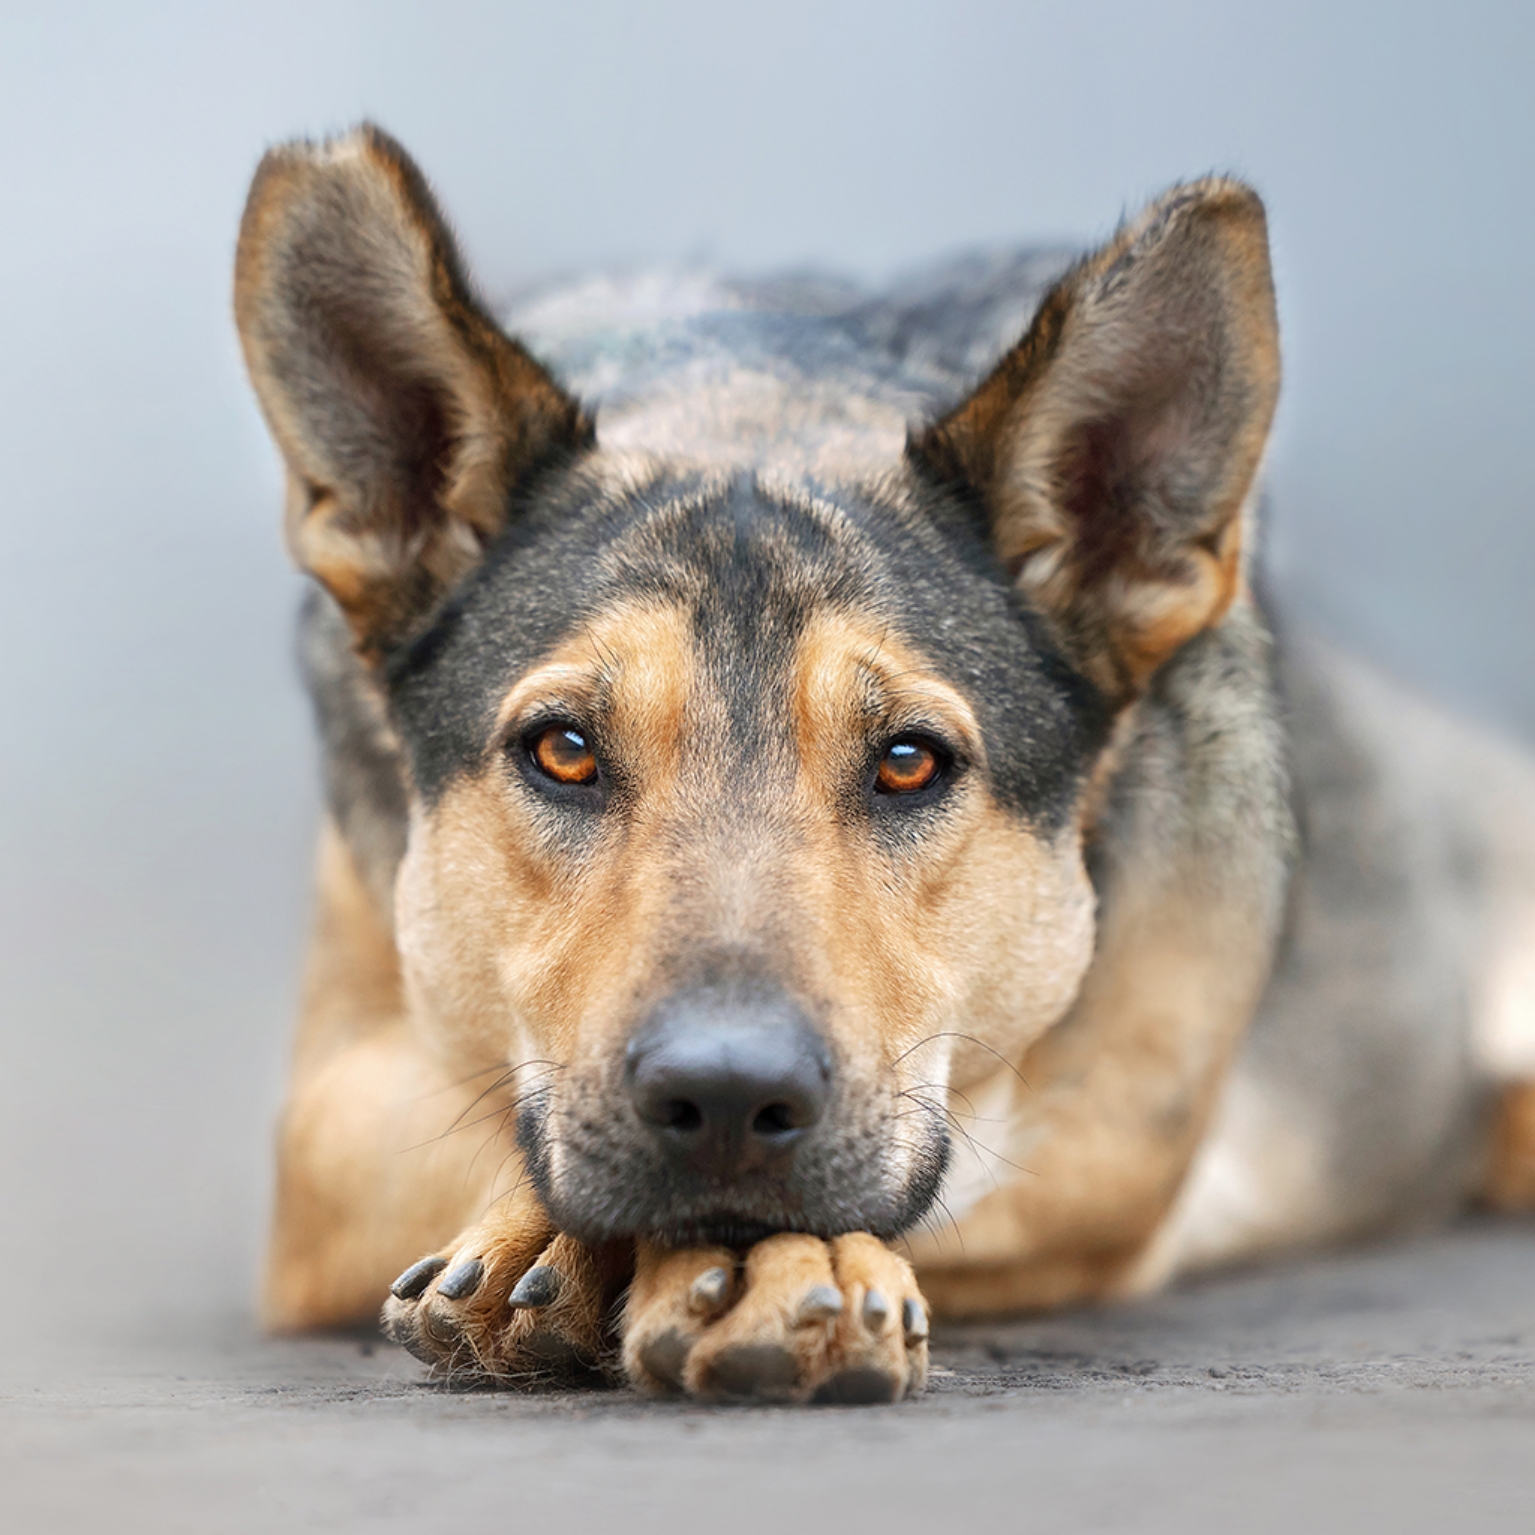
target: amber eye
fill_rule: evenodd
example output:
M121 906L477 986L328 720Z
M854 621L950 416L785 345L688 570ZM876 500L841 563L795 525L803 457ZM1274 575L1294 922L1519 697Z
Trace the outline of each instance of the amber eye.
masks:
M935 745L919 737L901 737L890 743L879 764L876 777L876 791L886 794L910 794L928 787L940 776L945 760Z
M562 784L580 785L592 782L597 776L597 762L584 734L570 725L554 725L544 729L530 741L529 750L535 764L548 777Z

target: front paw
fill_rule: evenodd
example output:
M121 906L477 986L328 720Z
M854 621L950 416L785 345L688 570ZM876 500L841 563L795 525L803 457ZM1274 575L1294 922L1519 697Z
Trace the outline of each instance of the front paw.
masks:
M462 1235L452 1248L422 1259L395 1279L381 1319L385 1334L431 1366L439 1377L461 1383L484 1381L511 1385L573 1380L612 1371L615 1348L611 1321L628 1268L627 1255L608 1249L591 1249L537 1221L490 1221Z
M643 1389L720 1400L865 1403L894 1401L924 1389L928 1367L927 1312L910 1266L871 1235L858 1232L827 1241L800 1234L781 1234L753 1246L742 1261L727 1249L665 1250L642 1245L624 1313L623 1363L630 1381Z

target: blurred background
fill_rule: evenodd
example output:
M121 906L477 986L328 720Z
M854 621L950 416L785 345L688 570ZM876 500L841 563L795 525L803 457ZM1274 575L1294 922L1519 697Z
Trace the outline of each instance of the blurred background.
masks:
M1270 206L1288 371L1271 467L1270 565L1290 607L1456 707L1535 742L1535 535L1529 462L1535 436L1535 8L1526 3L1286 0L1286 4L886 0L882 3L344 3L29 5L0 3L0 688L0 1317L40 1341L67 1311L79 1335L204 1325L246 1313L264 1221L270 1137L300 961L317 799L309 724L289 655L298 584L279 545L279 472L243 378L227 297L235 231L249 176L266 144L374 117L402 139L434 180L488 293L578 268L699 260L747 272L816 264L869 282L963 248L1095 239L1167 182L1216 168L1252 179Z

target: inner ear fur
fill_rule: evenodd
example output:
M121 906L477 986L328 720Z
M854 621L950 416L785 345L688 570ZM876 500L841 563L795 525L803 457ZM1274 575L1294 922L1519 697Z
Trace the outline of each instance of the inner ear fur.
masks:
M1046 297L1025 337L966 401L912 440L910 454L930 476L979 496L990 521L994 546L1028 598L1052 620L1074 662L1112 698L1127 699L1189 638L1221 620L1243 583L1243 520L1273 416L1281 368L1264 207L1250 187L1215 177L1171 190L1099 251L1070 270Z
M371 659L415 630L502 527L516 482L551 460L591 444L592 422L529 354L500 330L472 290L453 239L422 175L400 146L374 126L365 125L342 138L321 144L292 143L268 152L256 173L241 225L236 266L235 311L250 377L288 470L287 537L296 559L330 591L348 618L360 652Z

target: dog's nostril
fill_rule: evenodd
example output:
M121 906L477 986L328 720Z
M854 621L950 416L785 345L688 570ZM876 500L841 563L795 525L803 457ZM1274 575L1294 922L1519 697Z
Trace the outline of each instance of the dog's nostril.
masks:
M682 1132L696 1131L703 1126L703 1114L697 1105L687 1100L675 1099L667 1102L663 1107L661 1121L666 1128Z
M772 1167L783 1168L824 1113L830 1096L830 1059L810 1020L781 993L706 989L673 997L650 1016L627 1044L624 1063L625 1085L638 1120L658 1139L660 1150L716 1182Z
M774 1102L760 1109L755 1116L751 1126L753 1133L767 1137L780 1136L800 1128L799 1117L788 1102Z

